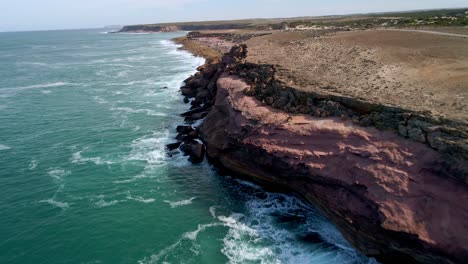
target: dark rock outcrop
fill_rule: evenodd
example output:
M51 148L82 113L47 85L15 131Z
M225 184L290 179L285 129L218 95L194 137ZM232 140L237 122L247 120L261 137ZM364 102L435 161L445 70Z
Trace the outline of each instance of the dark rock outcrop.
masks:
M192 142L187 142L183 144L180 148L183 153L187 156L189 156L189 161L190 161L195 164L203 161L205 156L206 150L206 148L204 144L194 141L190 141Z

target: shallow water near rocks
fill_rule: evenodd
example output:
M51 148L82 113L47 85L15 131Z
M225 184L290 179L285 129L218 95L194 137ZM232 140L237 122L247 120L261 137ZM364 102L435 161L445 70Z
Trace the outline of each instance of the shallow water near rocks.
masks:
M141 35L121 34L104 34L98 30L0 33L0 163L0 263L375 263L351 248L333 226L313 209L294 197L282 194L269 193L254 184L218 175L209 164L190 165L183 156L167 157L164 147L174 136L175 127L184 121L178 114L186 110L178 90L182 81L193 73L204 61L178 49L170 40L184 33L168 33Z

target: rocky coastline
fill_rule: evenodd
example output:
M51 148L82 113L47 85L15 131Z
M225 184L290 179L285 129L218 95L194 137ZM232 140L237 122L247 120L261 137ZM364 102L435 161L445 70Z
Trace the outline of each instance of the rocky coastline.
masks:
M177 127L177 142L168 146L169 156L180 150L194 163L201 162L205 156L218 167L275 189L296 193L321 210L342 232L348 241L364 254L375 257L382 263L461 263L468 258L468 227L468 201L466 151L456 143L467 136L448 128L446 120L437 120L420 113L333 96L299 92L275 79L275 66L246 63L247 47L241 44L235 46L219 59L212 58L187 80L181 89L185 103L192 105L190 111L182 114L188 124ZM194 122L204 119L199 127L193 127ZM242 41L231 41L235 45Z

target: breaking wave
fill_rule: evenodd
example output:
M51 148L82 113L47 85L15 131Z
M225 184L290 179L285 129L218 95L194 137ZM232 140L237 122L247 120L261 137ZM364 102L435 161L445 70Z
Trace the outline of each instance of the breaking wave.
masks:
M164 202L168 203L171 207L171 208L175 208L192 204L193 200L197 199L195 198L197 197L192 197L192 198L184 200L178 201L169 201L165 200Z
M0 151L4 150L8 150L11 149L9 146L0 144Z
M46 203L59 208L64 210L65 209L69 208L70 204L66 202L63 202L57 201L54 199L48 199L46 200L42 200L38 202L41 203Z

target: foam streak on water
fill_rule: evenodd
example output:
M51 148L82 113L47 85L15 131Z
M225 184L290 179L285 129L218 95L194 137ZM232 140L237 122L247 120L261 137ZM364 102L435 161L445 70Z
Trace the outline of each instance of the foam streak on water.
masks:
M179 115L190 107L183 104L179 89L184 79L190 76L205 61L180 49L170 40L184 33L136 34L101 34L102 30L0 33L0 187L0 263L53 263L351 263L369 263L373 262L354 251L331 224L313 209L291 196L269 193L252 183L219 176L207 163L193 166L179 153L170 158L166 155L165 145L173 142L175 128L184 121Z

